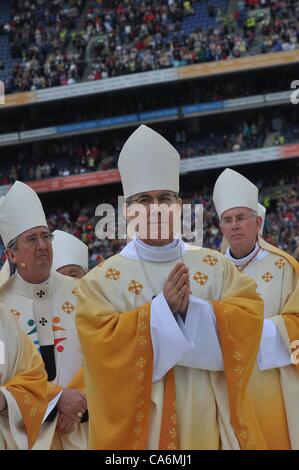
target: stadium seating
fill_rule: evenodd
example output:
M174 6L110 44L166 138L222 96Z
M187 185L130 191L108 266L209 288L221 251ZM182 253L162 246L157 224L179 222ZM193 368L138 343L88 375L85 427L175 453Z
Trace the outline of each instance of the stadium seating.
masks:
M82 0L74 0L47 2L47 9L43 0L28 0L26 8L21 9L18 0L5 0L0 19L0 27L6 36L0 37L0 60L5 68L0 73L0 79L5 80L7 93L37 89L76 83L82 80L96 80L131 73L239 57L246 55L298 48L298 36L294 19L298 13L298 5L290 0L286 0L282 7L279 2L263 2L267 8L260 8L259 2L236 3L234 11L228 10L228 0L179 1L171 2L166 0L144 1L141 6L138 0L131 1L129 5L106 0L99 2L90 0L83 4ZM191 6L186 10L185 3Z

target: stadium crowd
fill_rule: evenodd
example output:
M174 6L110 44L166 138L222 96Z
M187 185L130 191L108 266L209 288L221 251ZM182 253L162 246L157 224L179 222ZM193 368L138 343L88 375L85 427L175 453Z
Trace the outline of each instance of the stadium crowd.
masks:
M3 27L9 36L11 43L11 55L15 62L11 77L6 83L7 92L21 91L38 89L74 83L83 78L82 52L69 46L79 26L83 4L83 0L56 0L49 2L42 0L27 0L23 2L12 0L11 21Z
M282 2L277 0L239 1L234 12L230 15L220 7L217 2L196 2L192 0L142 0L121 1L101 0L55 0L51 3L44 0L12 0L11 20L2 27L3 32L9 35L11 46L11 55L14 61L12 73L6 84L6 93L40 89L54 86L74 84L82 80L98 80L119 75L241 57L245 55L297 49L299 36L298 21L299 8L295 0L286 0ZM183 27L185 18L196 13L196 7L206 9L207 17L215 17L214 26L206 28L198 26L190 31ZM256 15L251 13L256 8Z

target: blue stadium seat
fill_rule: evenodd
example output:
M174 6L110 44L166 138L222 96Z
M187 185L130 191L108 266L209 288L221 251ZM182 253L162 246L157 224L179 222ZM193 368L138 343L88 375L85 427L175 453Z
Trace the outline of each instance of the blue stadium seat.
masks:
M182 25L182 33L188 35L195 31L197 28L201 28L204 30L215 27L216 25L216 21L217 15L210 17L208 13L208 5L211 4L214 8L216 14L219 9L226 13L228 5L228 0L204 0L193 5L194 15L188 16L183 20Z

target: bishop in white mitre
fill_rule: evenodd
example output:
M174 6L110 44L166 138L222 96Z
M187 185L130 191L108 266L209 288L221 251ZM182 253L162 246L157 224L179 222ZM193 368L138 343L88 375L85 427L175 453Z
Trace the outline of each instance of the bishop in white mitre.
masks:
M88 271L88 246L76 237L73 235L61 230L55 230L53 233L54 237L52 245L53 249L53 257L52 270L58 271L60 273L80 280Z
M266 346L261 338L263 319L263 301L257 293L255 281L240 273L228 259L216 251L189 245L174 237L173 219L168 219L169 237L164 239L161 235L163 223L153 216L151 204L180 206L179 191L179 155L169 142L156 132L142 124L126 141L119 158L119 166L127 207L126 212L132 222L131 208L136 204L146 209L146 226L156 226L158 237L138 233L121 252L101 263L80 280L77 307L77 324L86 364L86 389L90 413L90 449L267 449L268 445L249 397L248 386L260 349Z
M296 365L292 363L292 342L299 338L299 299L298 284L299 264L292 256L266 242L262 237L262 228L265 217L265 208L258 203L258 188L249 180L234 170L225 169L215 183L213 197L224 239L222 247L226 246L225 255L239 270L254 279L257 285L257 290L264 299L264 314L263 335L266 347L260 350L257 363L250 381L250 392L252 401L255 407L261 428L270 449L299 449L299 410L298 406L299 378Z
M75 280L51 270L52 258L52 235L49 231L42 205L36 193L27 185L17 181L6 195L0 201L0 232L10 264L16 270L9 278L8 271L4 272L1 277L0 298L20 327L30 339L42 356L48 376L48 410L41 431L34 448L41 449L85 449L87 445L87 407L83 379L83 358L75 323L75 310L77 290L77 284Z

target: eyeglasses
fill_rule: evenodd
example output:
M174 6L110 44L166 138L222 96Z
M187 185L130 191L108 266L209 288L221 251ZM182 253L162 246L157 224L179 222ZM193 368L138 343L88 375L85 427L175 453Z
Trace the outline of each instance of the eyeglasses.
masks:
M235 224L241 225L248 221L251 218L253 218L257 216L253 214L250 215L246 216L245 215L241 215L234 217L226 217L222 219L221 220L221 224L226 227L231 227L235 221Z
M28 244L30 246L35 246L37 243L39 238L46 244L48 244L53 241L55 235L50 232L44 232L46 233L37 234L33 234L28 236L23 239L27 245Z
M157 205L164 204L169 205L175 201L173 200L177 201L178 197L175 193L166 193L160 195L156 197L145 195L139 197L135 199L128 199L127 202L129 205L134 204L140 204L146 207L148 207L153 204L159 204Z

